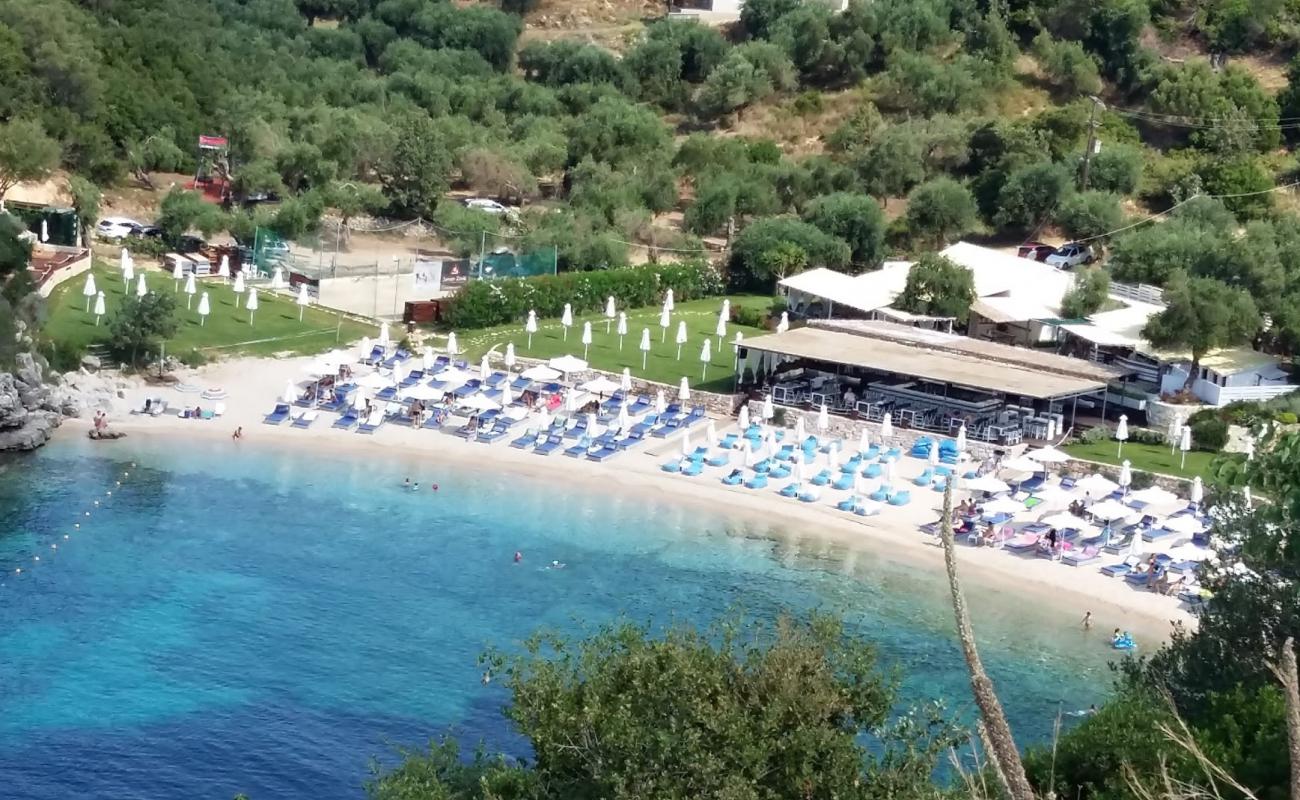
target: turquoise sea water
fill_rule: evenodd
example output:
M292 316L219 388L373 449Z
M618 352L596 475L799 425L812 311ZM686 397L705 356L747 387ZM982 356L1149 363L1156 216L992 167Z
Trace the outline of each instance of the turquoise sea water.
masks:
M783 608L823 608L843 615L851 629L876 640L886 663L905 669L905 700L944 697L956 712L969 713L969 694L941 579L799 531L766 529L675 503L666 492L651 500L567 489L560 484L431 465L420 470L419 482L438 481L441 491L415 494L398 488L410 466L302 453L265 453L226 444L127 442L106 446L68 439L30 457L0 464L0 785L8 798L229 798L241 790L255 799L359 798L369 761L446 731L521 755L527 749L500 716L505 690L481 684L475 657L487 646L509 648L542 625L572 631L624 615L637 621L707 623L735 609L767 618ZM984 656L1022 742L1047 739L1059 706L1081 708L1105 695L1107 651L1100 640L1014 596L972 591ZM542 568L554 558L568 564L562 571Z

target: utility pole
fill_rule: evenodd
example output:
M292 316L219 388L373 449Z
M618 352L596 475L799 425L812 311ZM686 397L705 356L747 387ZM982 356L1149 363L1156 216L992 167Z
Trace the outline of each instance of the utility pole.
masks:
M1096 116L1099 109L1104 110L1105 106L1096 96L1089 96L1092 103L1088 125L1088 137L1081 172L1081 191L1086 191L1088 187L1091 158L1098 149L1099 142L1096 137Z

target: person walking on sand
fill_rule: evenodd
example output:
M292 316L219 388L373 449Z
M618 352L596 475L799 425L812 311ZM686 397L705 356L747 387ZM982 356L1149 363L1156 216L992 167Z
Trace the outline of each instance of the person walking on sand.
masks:
M238 426L232 435L232 440L237 440L242 439L242 426Z

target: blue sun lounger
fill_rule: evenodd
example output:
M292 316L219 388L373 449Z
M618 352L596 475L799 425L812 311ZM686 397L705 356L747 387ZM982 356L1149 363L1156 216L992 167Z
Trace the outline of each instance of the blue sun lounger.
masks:
M477 392L482 385L482 381L478 379L471 379L464 384L453 391L454 397L459 398L467 397Z
M534 452L541 455L546 456L550 455L561 448L563 445L563 438L558 435L552 434L543 442L536 447Z
M653 404L649 397L639 394L631 404L627 406L627 411L630 416L636 416L648 412L653 408Z
M777 462L767 473L769 477L779 479L788 478L791 474L791 469L788 465Z
M533 380L518 375L510 384L512 391L517 393L529 390L533 384Z
M508 381L509 377L505 372L496 371L491 374L485 382L488 387L493 388L497 388Z
M539 434L537 431L529 430L522 435L511 442L510 447L517 449L528 449L535 446L539 438Z
M564 454L569 457L579 458L585 455L592 445L592 441L590 437L584 435L580 437L575 444L565 449Z
M356 432L367 435L372 434L381 426L387 417L382 417L378 423L372 424L368 422L363 422L358 425L356 429Z
M382 402L390 402L396 400L397 392L396 387L390 386L382 388L374 395L374 400Z
M721 482L725 485L734 486L743 484L744 478L744 472L740 469L735 469L727 475L722 477Z
M265 424L277 425L281 424L290 418L291 410L289 404L281 403L275 406L272 412L266 415L263 420Z
M577 421L573 427L566 430L564 434L564 438L575 439L582 439L587 433L587 421L585 416L581 416Z
M429 416L421 426L423 429L434 430L440 430L445 422L448 416L445 411L439 409L430 414Z
M333 428L346 430L350 430L356 426L359 420L355 409L348 408L332 425Z
M311 427L315 422L318 417L318 412L314 410L308 410L298 417L292 420L291 425L293 428L306 429Z
M793 498L798 496L800 488L799 482L791 482L779 490L779 494L783 497Z
M706 463L712 467L723 467L730 463L730 452L725 450L711 457L706 458Z
M382 366L390 369L402 362L410 358L411 354L407 351L399 348L394 354L382 362Z
M767 487L768 483L768 476L763 473L758 473L744 483L745 488L754 489L763 489Z
M828 469L824 469L820 472L811 478L810 483L816 486L824 486L830 484L833 476Z
M587 454L587 458L592 461L601 462L605 461L621 452L620 448L616 442L611 441L591 450Z
M851 471L847 473L842 473L832 484L832 488L838 490L847 490L853 488L855 477Z

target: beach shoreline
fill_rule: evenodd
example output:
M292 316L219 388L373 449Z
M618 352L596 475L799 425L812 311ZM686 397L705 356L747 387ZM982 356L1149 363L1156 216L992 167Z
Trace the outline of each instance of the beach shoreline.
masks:
M679 453L680 443L674 439L653 441L640 452L628 452L605 464L558 455L545 458L501 444L471 442L440 432L385 425L370 436L329 428L333 415L326 415L310 430L264 425L261 420L283 388L286 374L297 376L300 365L293 359L238 359L207 366L185 377L198 385L227 388L226 413L215 421L114 414L111 427L148 442L198 438L208 442L227 442L233 450L268 447L373 459L377 454L393 462L410 464L413 476L419 481L419 464L432 455L438 462L490 477L504 472L532 480L559 481L578 490L661 500L669 493L673 500L804 539L814 539L847 546L868 556L919 570L931 579L946 580L942 549L936 538L917 531L917 525L937 519L943 495L923 490L909 506L885 508L879 516L860 517L837 510L829 502L803 503L778 495L775 490L755 491L724 485L711 473L692 478L660 471L659 465ZM1172 598L1134 589L1124 581L1102 575L1093 568L1073 568L1037 558L963 545L958 549L962 583L971 590L1005 593L1020 603L1053 610L1063 626L1079 626L1084 611L1091 611L1098 629L1124 628L1146 644L1166 640L1174 623L1191 627L1196 619ZM128 407L139 408L147 398L167 393L142 384L127 392ZM70 419L55 436L86 436L89 421ZM924 465L906 457L899 476L908 476ZM236 442L230 436L240 426L244 436Z

